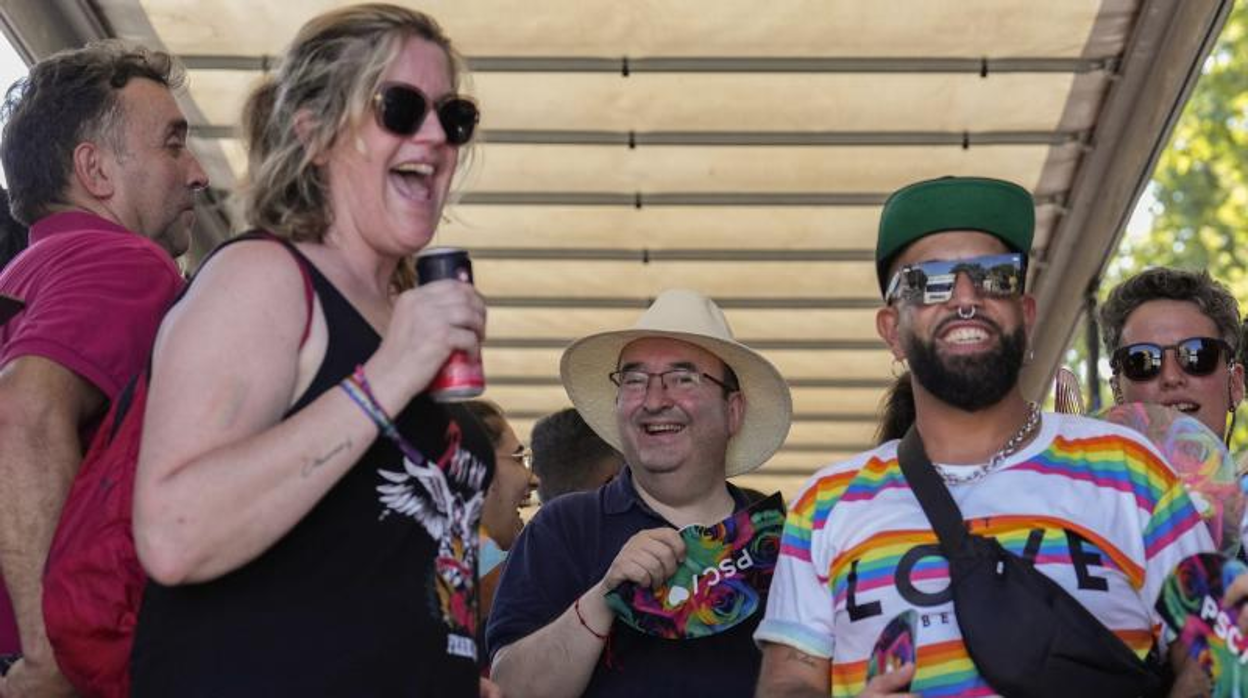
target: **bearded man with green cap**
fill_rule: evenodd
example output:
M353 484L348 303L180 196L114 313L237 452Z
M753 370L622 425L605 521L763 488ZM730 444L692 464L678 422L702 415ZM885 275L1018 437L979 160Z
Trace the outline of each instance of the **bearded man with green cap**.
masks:
M1105 635L1129 663L1143 657L1164 640L1153 631L1161 624L1154 608L1163 580L1183 557L1213 549L1209 535L1175 475L1148 441L1125 428L1081 417L1045 413L1024 398L1018 383L1036 313L1035 301L1023 289L1034 227L1034 203L1028 191L1011 182L975 177L951 177L915 183L894 193L883 206L876 252L877 273L884 305L877 313L877 330L896 360L909 363L919 448L931 462L917 458L932 485L948 490L968 531L994 540L1060 586L1114 636ZM993 695L1006 691L986 678L1002 675L969 650L953 593L948 563L931 524L898 460L898 439L818 471L791 504L766 614L755 636L765 651L759 696ZM889 622L903 615L918 657L896 668L871 663L872 651ZM1023 637L1033 630L1006 616L995 619ZM1010 661L1026 661L1000 646Z
M623 454L626 466L614 480L595 491L570 493L545 504L513 545L486 628L494 679L509 698L593 696L698 696L747 697L753 694L761 657L751 638L762 612L761 604L719 633L678 639L644 633L618 620L605 595L625 583L655 589L672 577L688 552L678 529L693 525L712 526L751 505L750 497L725 479L760 467L782 444L790 427L791 401L786 381L764 357L734 340L724 315L710 299L689 289L662 292L633 328L596 334L573 343L562 356L561 377L571 401L594 432Z

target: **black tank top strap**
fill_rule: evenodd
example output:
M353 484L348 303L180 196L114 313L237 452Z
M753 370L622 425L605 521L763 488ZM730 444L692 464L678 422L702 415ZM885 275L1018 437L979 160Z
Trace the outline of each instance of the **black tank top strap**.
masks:
M302 347L310 334L312 317L314 306L313 300L314 294L313 283L309 268L311 263L297 248L293 243L268 231L260 229L254 229L219 243L200 263L200 269L221 250L236 243L245 241L264 240L279 243L292 255L299 269L303 283L305 303L306 308L304 329L298 346ZM189 283L180 293L176 300L180 300L190 287Z

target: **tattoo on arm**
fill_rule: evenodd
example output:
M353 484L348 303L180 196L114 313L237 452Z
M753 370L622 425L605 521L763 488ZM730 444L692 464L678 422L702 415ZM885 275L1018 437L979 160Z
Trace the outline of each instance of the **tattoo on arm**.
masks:
M789 649L785 657L785 661L794 661L802 664L810 668L815 669L819 667L823 660L794 649Z
M305 458L302 473L303 478L309 477L317 469L332 459L339 454L350 449L353 445L353 441L349 438L322 455L314 459L309 459Z

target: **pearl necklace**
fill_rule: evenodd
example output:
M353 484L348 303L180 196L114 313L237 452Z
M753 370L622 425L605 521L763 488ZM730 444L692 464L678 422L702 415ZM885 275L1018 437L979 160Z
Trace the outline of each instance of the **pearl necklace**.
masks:
M973 466L961 466L949 467L936 465L936 469L945 485L959 485L977 482L1002 466L1007 458L1014 454L1029 439L1040 423L1041 413L1037 402L1028 402L1028 416L1020 428L986 463Z

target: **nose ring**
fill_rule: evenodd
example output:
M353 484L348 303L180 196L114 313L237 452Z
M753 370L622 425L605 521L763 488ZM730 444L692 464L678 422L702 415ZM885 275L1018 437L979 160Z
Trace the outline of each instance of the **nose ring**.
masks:
M957 314L960 319L967 320L975 318L977 306L971 305L968 312L968 306L959 306L957 310Z

